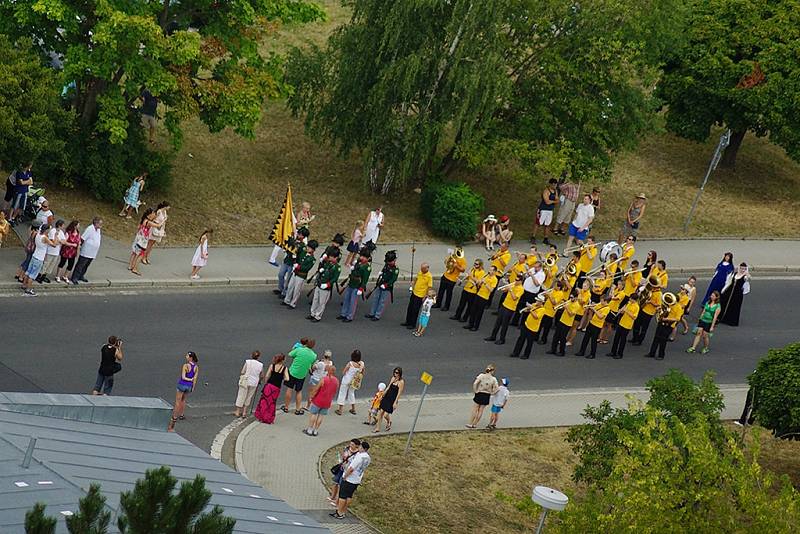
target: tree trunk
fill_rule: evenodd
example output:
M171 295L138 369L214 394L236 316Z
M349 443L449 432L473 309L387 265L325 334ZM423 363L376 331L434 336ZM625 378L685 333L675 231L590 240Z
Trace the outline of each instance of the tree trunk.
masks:
M80 119L80 124L85 127L89 126L94 123L97 115L97 98L105 87L105 81L98 78L94 78L89 81L83 94L83 98L78 107L78 111Z
M390 192L394 179L394 172L391 166L382 171L379 163L374 160L369 170L369 181L370 189L375 193L385 195Z
M735 169L735 163L738 152L747 130L739 130L737 131L732 131L729 145L724 151L719 164L724 168Z
M159 23L162 30L166 33L168 18L169 12L170 0L163 0L163 6L162 11L159 18Z

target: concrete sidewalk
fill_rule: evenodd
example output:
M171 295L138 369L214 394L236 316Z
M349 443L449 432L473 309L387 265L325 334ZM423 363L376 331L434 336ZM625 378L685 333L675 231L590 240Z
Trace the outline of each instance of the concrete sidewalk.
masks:
M194 247L165 247L155 249L151 256L152 265L141 265L139 269L143 276L137 276L126 270L130 254L130 245L104 237L98 258L91 265L87 274L91 287L141 288L146 287L232 285L256 285L276 282L278 269L267 262L273 246L215 246L212 240L208 265L201 270L201 280L189 280ZM701 240L641 240L637 243L635 257L643 262L648 250L656 250L660 259L664 259L674 280L682 280L688 273L706 275L712 273L725 251L732 251L736 262L744 261L749 264L754 275L765 274L773 275L800 274L800 241L786 240L758 240L705 239ZM423 262L429 263L434 277L438 278L444 270L444 260L452 246L442 242L428 243L380 243L373 260L373 275L377 276L382 266L385 251L395 249L398 253L398 264L403 278L408 279L412 269L412 244L415 249L413 265L415 273ZM6 274L0 282L0 289L15 289L19 286L13 279L13 273L24 258L24 252L19 248L2 248L0 252L0 271ZM469 244L465 249L467 260L471 262L476 257L487 259L490 255L478 244ZM42 290L67 289L64 284L51 284L37 287ZM527 252L530 245L519 240L511 249ZM557 244L563 249L564 242L562 238ZM540 251L548 249L540 244Z
M326 514L333 510L326 500L327 492L321 479L328 483L330 465L320 465L321 456L330 448L355 437L366 439L376 436L370 427L362 424L367 410L365 400L358 400L356 417L347 413L340 417L332 413L326 417L317 437L309 437L301 432L307 423L307 416L278 413L275 424L267 425L256 421L250 424L239 434L235 448L236 466L243 474L292 506L307 513L337 533L372 532L367 526L358 524L357 519L349 516L347 520L335 521ZM509 403L500 420L500 427L542 427L575 425L583 422L581 414L587 404L596 405L606 398L616 407L626 407L627 394L646 401L647 390L634 388L610 389L560 390L532 392L511 392ZM416 431L456 430L478 432L464 429L473 403L470 395L439 396L429 394L425 399ZM728 385L719 387L724 395L726 407L721 416L726 419L738 418L745 400L747 385ZM393 418L392 433L407 433L412 423L420 397L403 397ZM483 425L488 424L488 410L482 421Z

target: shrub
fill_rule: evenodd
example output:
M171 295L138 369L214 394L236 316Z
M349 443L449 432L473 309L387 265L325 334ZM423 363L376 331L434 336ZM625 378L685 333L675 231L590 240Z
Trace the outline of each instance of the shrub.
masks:
M421 201L424 217L429 221L434 232L438 235L460 242L471 240L475 232L479 218L484 206L484 199L464 183L456 183L433 181L427 185L422 195Z
M169 186L171 179L170 173L173 156L172 152L161 152L149 149L143 128L137 123L129 129L127 141L121 144L112 144L106 135L94 134L87 137L77 135L73 142L72 159L75 163L73 172L72 185L84 184L96 198L115 202L120 201L135 175L145 171L149 173L147 189L164 189Z
M793 343L781 349L771 349L766 357L759 362L755 372L749 378L749 382L754 391L754 416L761 425L769 429L778 437L791 437L798 438L800 434L800 343Z

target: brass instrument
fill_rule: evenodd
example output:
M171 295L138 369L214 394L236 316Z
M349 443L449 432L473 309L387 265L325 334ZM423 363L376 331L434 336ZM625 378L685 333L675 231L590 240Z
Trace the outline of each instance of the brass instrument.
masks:
M667 315L671 312L671 307L677 303L677 298L675 294L670 292L667 292L661 295L661 306L657 309L655 313L655 317L657 321L661 321L662 317Z
M576 250L581 250L587 245L583 244L585 245L579 245L567 248L562 251L562 254L567 254L568 252L572 252Z
M558 259L557 255L551 254L549 254L546 258L544 263L547 267L551 267L557 264Z
M639 300L642 305L649 301L652 295L652 291L660 287L660 280L658 276L652 273L646 280L644 286L640 290Z
M590 275L600 271L604 269L608 270L609 267L614 264L619 262L623 259L622 258L618 258L618 259L610 262L606 262L602 263L597 267L591 270L586 275Z
M444 260L445 270L449 272L454 270L456 265L456 260L454 252L453 254L451 254Z
M642 272L648 268L644 267L642 268L641 268L633 270L628 270L623 272L623 276L627 276L627 275L636 273L641 272Z
M542 307L545 306L543 302L536 301L527 305L520 310L520 314L523 314L528 313L535 308L537 309Z

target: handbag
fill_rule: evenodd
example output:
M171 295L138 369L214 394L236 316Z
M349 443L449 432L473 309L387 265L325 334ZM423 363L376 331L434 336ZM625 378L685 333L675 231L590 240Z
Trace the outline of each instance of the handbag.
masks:
M359 370L359 372L354 376L350 385L350 388L354 390L359 390L362 384L363 371Z
M122 369L122 365L118 362L115 361L113 364L112 370L112 374L115 374L121 371Z
M334 475L338 475L342 468L342 465L340 464L336 464L330 468L330 472Z
M238 385L241 387L246 387L249 385L248 380L248 378L246 374L242 375L241 374L239 378Z

